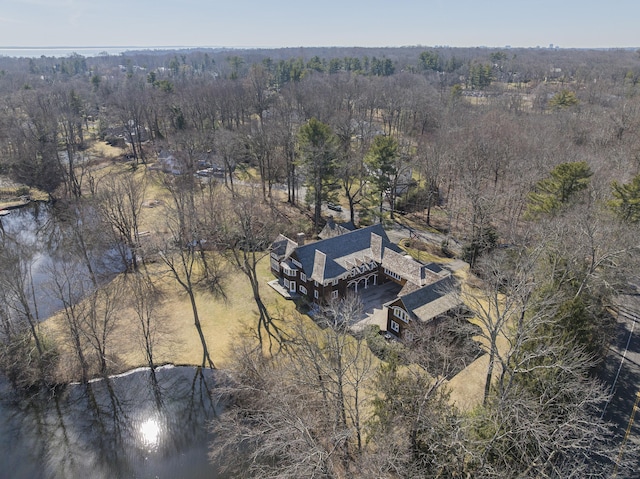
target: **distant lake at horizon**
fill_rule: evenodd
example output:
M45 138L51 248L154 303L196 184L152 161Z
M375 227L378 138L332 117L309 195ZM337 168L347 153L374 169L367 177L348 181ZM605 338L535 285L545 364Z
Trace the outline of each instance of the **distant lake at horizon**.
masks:
M220 48L222 47L196 46L112 46L67 47L65 46L53 47L14 47L0 46L0 57L26 58L55 57L68 57L74 53L86 57L90 57L101 56L105 54L117 56L123 53L135 51L175 50L203 48L201 49L209 49Z

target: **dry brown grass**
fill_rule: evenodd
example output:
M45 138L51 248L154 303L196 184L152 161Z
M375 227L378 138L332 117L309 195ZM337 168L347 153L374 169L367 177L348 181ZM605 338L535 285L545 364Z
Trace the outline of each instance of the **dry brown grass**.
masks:
M0 182L4 186L0 186L0 210L5 209L9 209L22 206L28 204L20 198L24 195L28 195L32 200L39 201L44 201L48 200L48 195L45 193L35 188L30 188L26 186L17 184L12 182L6 181L6 183Z
M204 290L198 291L196 299L203 330L211 356L217 367L227 368L232 360L231 348L245 336L253 336L257 324L258 314L247 278L229 263L223 268L227 271L223 283L226 298L217 297ZM202 363L202 346L194 324L193 315L188 296L171 276L164 265L158 262L147 266L156 286L162 293L162 298L156 305L156 316L160 325L158 338L155 347L155 360L157 364L174 364L197 365ZM145 203L141 216L141 231L150 232L142 238L149 247L166 235L166 219L171 199L156 175L141 168L134 172L127 165L105 162L94 172L98 176L109 174L123 174L148 175ZM123 296L118 325L112 335L111 347L114 373L146 365L143 349L141 345L138 321L134 311L127 305L128 299ZM486 368L486 355L480 358L450 381L451 399L458 406L464 409L470 408L481 402ZM292 301L287 301L266 284L272 277L267 256L259 264L262 298L273 316L280 319L278 325L288 333L293 323L290 319L299 315ZM43 330L61 343L62 364L66 366L73 363L73 355L66 338L63 318L59 314L42 324ZM449 260L425 251L407 249L409 253L424 261L445 262ZM304 315L302 319L308 328L318 328L314 322ZM62 372L61 376L68 381L69 370ZM466 280L466 272L458 272L462 281ZM380 361L374 357L374 364L378 365Z
M489 361L489 354L483 354L466 368L449 381L449 385L451 392L451 402L463 410L469 410L481 404L483 400L485 382ZM490 310L481 290L483 284L476 276L467 271L457 271L456 275L462 284L462 299L468 304L478 304L486 311ZM509 342L503 334L497 338L496 344L500 354L504 355L510 346ZM483 330L484 334L488 336L486 324L477 317L471 317L470 322ZM475 336L474 340L482 344L485 350L488 350L489 342L486 336ZM497 378L501 373L500 362L495 362L492 378Z
M433 244L414 240L402 240L399 246L415 259L426 263L433 262L442 264L451 263L454 259L445 257L438 254L442 248Z
M212 358L217 367L223 367L227 364L229 349L238 338L244 335L252 335L257 325L258 314L248 279L230 264L222 260L224 273L223 287L225 298L217 297L202 288L197 291L196 300L204 335ZM158 340L155 346L155 360L159 365L164 363L197 365L202 363L202 345L194 323L193 313L188 296L161 262L146 265L162 298L156 306L156 315L160 324ZM146 174L146 190L140 220L140 231L147 233L142 237L143 246L152 252L155 244L161 244L167 233L167 218L171 197L160 181L161 174L150 172L141 167L134 171L128 165L117 163L103 163L93 171L98 183L106 175L131 174L141 177ZM146 365L143 349L141 345L138 321L134 310L126 306L130 298L123 297L117 329L112 333L114 373ZM288 302L267 285L267 281L274 278L270 273L269 260L266 256L258 266L261 279L261 293L265 303L274 316L290 316L294 311L293 302ZM45 322L42 327L63 345L67 343L63 318L59 315ZM71 364L73 358L71 349L62 346L63 364Z
M102 141L96 141L91 144L87 150L88 155L93 158L97 158L106 161L111 161L123 155L124 151L120 148L114 147Z
M223 368L229 364L229 352L234 343L243 335L252 335L257 325L258 314L248 281L245 276L230 269L223 283L226 298L217 297L205 291L199 291L195 297L204 335L212 358L217 367ZM155 346L155 363L162 364L198 365L202 363L203 350L194 322L193 312L187 295L160 264L149 265L150 273L154 279L155 285L162 293L162 298L156 305L155 317L159 326L159 332ZM111 336L111 351L114 373L120 372L147 365L141 345L138 320L134 310L127 306L129 301L125 290L117 326ZM266 284L271 277L268 256L258 265L262 280L261 291L264 302L274 315L286 319L296 314L293 303L284 299ZM61 364L65 366L74 362L73 354L66 336L64 318L59 314L44 322L42 327L45 333L55 338L62 355ZM123 275L113 281L126 281ZM60 375L68 375L64 370Z
M224 367L228 364L230 347L244 335L253 335L257 324L258 314L248 279L231 265L225 264L226 273L223 283L225 298L217 297L203 289L198 291L196 298L200 318L209 351L217 367ZM160 262L147 265L162 298L156 306L156 314L160 325L158 340L155 346L156 364L164 363L197 365L202 363L202 345L194 325L193 313L188 297ZM133 172L130 165L112 161L122 155L122 151L103 142L94 142L87 151L89 157L93 160L91 170L98 184L105 175L130 174L147 177L145 200L140 219L140 230L148 233L143 236L144 245L152 249L154 243L162 241L167 232L166 220L171 197L160 181L161 174L148 171L142 166ZM124 293L117 326L111 335L110 354L114 373L147 365L141 345L138 321L134 310L128 306L130 299ZM61 356L59 377L65 381L77 379L77 372L74 368L75 361L63 316L59 313L41 324L42 332L53 339L58 346ZM286 329L286 319L296 313L293 303L284 299L266 284L274 277L270 274L269 260L266 256L259 265L262 298L273 316L285 320L281 325ZM21 186L6 182L3 187L13 189ZM123 274L117 281L125 280Z

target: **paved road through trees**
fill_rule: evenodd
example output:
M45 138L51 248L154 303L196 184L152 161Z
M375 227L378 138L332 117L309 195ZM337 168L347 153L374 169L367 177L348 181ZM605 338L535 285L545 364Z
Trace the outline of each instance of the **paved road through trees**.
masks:
M602 379L610 388L612 395L610 400L603 409L603 417L616 425L616 434L620 440L622 454L630 454L630 446L634 443L640 446L640 414L636 413L632 425L631 421L637 394L640 390L640 296L634 295L624 295L618 305L618 318L616 326L616 336L609 349L601 374ZM624 439L628 429L628 439Z

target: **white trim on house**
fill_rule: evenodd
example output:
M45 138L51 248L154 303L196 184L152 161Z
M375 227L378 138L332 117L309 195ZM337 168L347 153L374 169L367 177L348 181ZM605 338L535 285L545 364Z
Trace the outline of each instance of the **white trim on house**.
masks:
M448 295L434 290L442 286L437 283L449 277L450 273L442 268L424 264L409 257L390 241L380 224L344 233L345 238L334 237L306 245L294 242L281 235L272 245L278 253L272 256L272 270L286 290L292 293L297 291L315 304L330 299L340 298L344 294L357 293L372 286L385 283L390 280L404 287L396 299L405 298L393 308L390 302L383 305L387 316L387 329L399 336L405 333L402 324L410 324L413 319L435 318L455 305ZM421 290L427 287L431 290Z
M398 306L394 306L393 308L393 312L394 316L400 319L406 323L407 323L408 325L410 316L409 315L405 310Z
M284 275L295 277L297 273L297 271L296 269L292 269L287 266L283 264L282 269Z
M378 274L376 272L370 274L366 276L362 276L356 279L352 280L347 283L347 288L353 287L354 292L357 293L360 288L360 283L364 283L364 289L367 289L371 285L375 286L377 283Z
M389 268L384 268L384 272L386 275L399 281L402 280L402 277L397 273L388 269Z

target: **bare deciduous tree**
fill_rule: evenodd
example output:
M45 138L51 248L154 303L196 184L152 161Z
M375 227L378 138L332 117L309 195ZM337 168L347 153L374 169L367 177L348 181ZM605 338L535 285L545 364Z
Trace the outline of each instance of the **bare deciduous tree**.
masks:
M0 300L2 304L0 311L0 365L15 386L28 387L40 382L45 383L51 376L55 354L51 344L48 344L40 328L40 320L38 312L38 299L35 293L32 273L33 259L26 249L7 234L0 232Z
M146 178L126 172L109 174L100 181L98 195L98 208L102 216L113 232L115 242L119 245L124 265L128 264L130 259L132 269L137 272L139 259L144 260L141 256L140 239L140 215L146 192Z
M114 369L112 366L111 349L114 340L113 333L120 318L122 303L122 298L124 294L123 287L121 280L116 280L93 292L86 300L87 304L83 318L82 330L97 359L100 374L105 377Z
M258 263L269 255L269 244L277 234L279 228L280 218L275 207L267 204L264 199L257 195L254 188L243 193L238 191L230 198L231 204L222 209L228 213L224 220L224 234L218 241L227 254L233 264L246 276L250 283L252 291L253 299L258 309L258 322L255 331L260 345L263 344L265 333L270 350L274 342L279 343L283 340L282 332L263 301L260 291L260 286L262 279L258 272Z
M207 365L211 368L215 367L210 355L202 327L196 299L196 289L201 278L207 279L207 283L219 289L218 276L207 259L204 248L207 241L207 233L201 230L197 205L197 194L199 186L194 184L190 177L184 185L181 177L166 180L166 185L173 199L172 207L168 212L166 219L166 225L170 235L159 248L159 255L163 262L169 269L170 274L188 295L194 319L194 324L201 342L203 350L202 368Z
M294 321L295 335L291 343L276 356L265 359L261 348L245 345L237 351L232 384L218 391L218 398L228 403L227 412L212 425L216 438L211 446L210 457L216 462L231 454L240 459L236 463L223 462L230 468L238 467L252 477L316 477L333 478L357 475L356 464L364 449L363 430L368 410L365 393L374 367L364 341L345 334L347 325L357 310L354 303L343 303L327 310L323 318L324 330L308 324L301 317Z
M156 349L161 331L160 323L156 306L160 294L148 277L140 275L133 275L128 279L131 293L131 304L138 321L137 327L139 334L139 341L144 352L146 362L153 374L156 368L155 357Z
M444 377L435 378L418 368L402 368L394 358L382 365L377 373L375 383L374 416L369 424L368 437L371 444L369 453L362 465L364 472L360 477L464 477L466 450L466 439L463 419L450 403Z
M62 315L66 327L63 335L67 337L80 367L80 380L85 384L90 378L91 368L86 348L86 340L83 330L83 318L85 314L85 305L81 303L86 286L87 278L82 275L82 268L75 268L73 263L62 262L53 265L50 271L50 281L48 289L52 296L62 303Z

